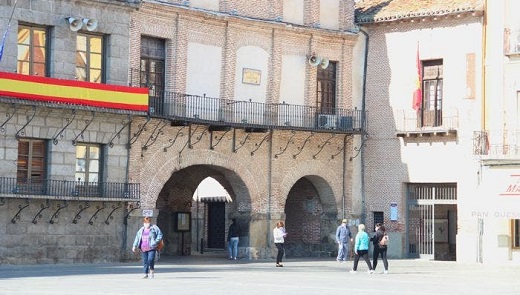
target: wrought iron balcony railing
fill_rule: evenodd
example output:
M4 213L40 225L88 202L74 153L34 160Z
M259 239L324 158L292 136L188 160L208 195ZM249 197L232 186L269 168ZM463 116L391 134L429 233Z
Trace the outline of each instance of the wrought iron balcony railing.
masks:
M505 159L520 158L520 130L486 130L484 131L474 131L473 142L473 153L480 156L491 159L500 159L507 158Z
M423 109L417 110L397 110L395 113L395 117L396 129L398 134L409 133L449 133L456 132L459 126L459 118L458 109L427 110Z
M12 196L21 197L55 197L55 198L87 200L92 199L104 199L121 200L136 201L140 199L140 187L138 183L90 182L67 181L61 180L50 180L38 181L22 180L14 178L0 177L0 195L6 197Z
M263 103L213 98L166 91L150 90L150 104L149 111L151 116L167 118L196 123L247 128L296 129L314 131L324 131L342 133L361 133L366 128L365 113L358 109L351 110L335 108L327 109L281 103Z

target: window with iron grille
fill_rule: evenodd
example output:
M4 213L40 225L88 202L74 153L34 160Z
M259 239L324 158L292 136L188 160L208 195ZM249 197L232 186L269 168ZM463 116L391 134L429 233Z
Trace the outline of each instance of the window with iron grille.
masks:
M48 71L47 66L49 46L47 39L48 33L48 28L29 25L19 25L18 29L17 44L17 73L26 75L43 76L48 76Z
M98 83L105 83L104 62L104 53L105 53L103 36L81 33L77 35L76 60L76 79L80 81L84 81Z
M373 222L374 228L377 223L385 224L384 223L384 212L380 211L374 211L373 214Z

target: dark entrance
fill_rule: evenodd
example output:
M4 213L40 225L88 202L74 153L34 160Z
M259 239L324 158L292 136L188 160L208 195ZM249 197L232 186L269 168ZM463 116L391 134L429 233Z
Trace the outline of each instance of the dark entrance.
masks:
M225 249L225 202L209 202L208 205L208 248L219 249Z

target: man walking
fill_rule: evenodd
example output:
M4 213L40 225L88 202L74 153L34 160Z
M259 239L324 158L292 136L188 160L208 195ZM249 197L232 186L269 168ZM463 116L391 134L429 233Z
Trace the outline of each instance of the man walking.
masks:
M349 242L353 241L349 227L347 225L347 220L343 218L341 225L337 227L336 236L336 240L338 244L338 252L337 261L345 263L348 259L349 253Z

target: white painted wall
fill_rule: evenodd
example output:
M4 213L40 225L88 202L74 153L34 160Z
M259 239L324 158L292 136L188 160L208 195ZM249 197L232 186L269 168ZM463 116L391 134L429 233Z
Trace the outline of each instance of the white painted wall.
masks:
M283 3L283 21L286 22L302 25L304 24L304 0L284 0Z
M215 11L219 11L219 0L190 0L189 2L191 7L201 8Z
M320 27L328 29L339 29L339 0L320 0Z

